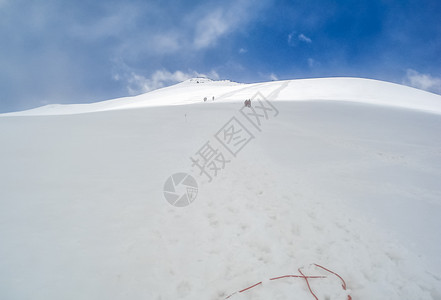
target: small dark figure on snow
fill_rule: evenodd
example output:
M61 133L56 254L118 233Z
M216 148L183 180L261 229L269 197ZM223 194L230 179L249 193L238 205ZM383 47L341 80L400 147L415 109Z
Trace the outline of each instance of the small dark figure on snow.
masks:
M245 100L244 105L245 103L245 107L250 107L251 109L251 100L249 99L247 100Z

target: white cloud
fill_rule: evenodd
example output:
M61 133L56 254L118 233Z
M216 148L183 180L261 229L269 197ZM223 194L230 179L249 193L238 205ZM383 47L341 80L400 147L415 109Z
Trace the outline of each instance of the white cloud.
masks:
M133 71L123 75L118 74L114 74L113 79L117 81L122 80L126 81L127 86L127 90L130 95L134 95L144 93L167 86L180 82L184 81L191 78L198 77L202 77L214 79L219 79L219 75L213 69L209 74L204 74L193 71L184 72L179 70L173 72L163 69L159 70L156 70L150 77L146 77L138 74Z
M238 54L243 54L248 52L247 49L241 48L240 48L238 52L240 53Z
M73 37L91 42L101 39L112 38L117 44L113 50L114 58L124 58L132 60L142 57L154 57L175 54L186 57L191 56L196 52L215 46L221 38L243 28L256 17L265 5L268 5L267 1L262 1L257 4L250 0L235 0L224 4L209 2L198 4L191 10L185 10L182 14L171 17L161 4L147 2L143 3L142 8L132 3L122 3L115 6L104 6L103 12L95 18L77 22L78 17L67 21L69 25L67 33ZM153 26L145 24L145 19L151 19L155 21ZM41 18L44 22L46 16L55 14L43 13Z
M441 78L439 77L432 77L431 75L427 74L422 74L414 70L410 69L408 69L406 75L406 77L403 83L410 86L420 89L436 93L441 94Z
M298 35L298 39L301 41L308 43L310 43L313 41L308 37L306 36L302 33Z
M231 29L231 23L229 23L223 11L219 9L209 14L203 18L198 22L196 26L195 33L194 46L198 49L203 48L214 45L218 38L224 34Z
M290 32L292 33L288 34L287 41L289 45L293 46L297 46L297 45L299 42L312 43L312 39L304 34L302 33L298 34L295 32Z
M216 7L208 6L203 10L198 11L196 15L192 15L192 20L198 20L194 29L193 47L196 49L200 49L214 46L220 38L238 29L243 27L257 16L265 5L268 5L267 1L260 1L257 3L251 0L236 0L228 4L216 5Z
M136 60L140 57L163 57L173 54L186 58L191 58L197 53L217 45L220 39L241 29L258 16L263 7L269 4L267 0L255 3L251 0L237 0L225 3L207 2L195 6L193 10L186 10L180 15L173 18L164 15L164 22L159 21L157 26L145 26L142 31L135 30L139 24L143 24L142 19L150 18L155 19L165 13L159 4L148 4L150 9L140 12L136 11L129 13L137 8L129 4L117 10L111 10L106 18L86 25L79 26L74 33L80 36L87 33L87 28L91 27L91 39L115 33L115 38L119 40L119 45L113 58L123 58L127 60ZM243 54L248 50L244 49L245 52L238 52ZM105 28L110 28L106 33Z

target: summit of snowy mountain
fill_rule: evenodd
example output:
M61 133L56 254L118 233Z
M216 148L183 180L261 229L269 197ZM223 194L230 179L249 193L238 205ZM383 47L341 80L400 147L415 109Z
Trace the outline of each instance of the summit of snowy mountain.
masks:
M195 84L212 83L213 81L214 80L204 77L194 77L196 78L191 78L186 80L180 83L187 84Z
M196 84L197 85L201 84L201 85L205 84L212 85L238 85L242 83L240 83L234 82L230 80L214 80L209 78L203 77L194 77L196 78L191 78L177 84L178 85L192 85Z

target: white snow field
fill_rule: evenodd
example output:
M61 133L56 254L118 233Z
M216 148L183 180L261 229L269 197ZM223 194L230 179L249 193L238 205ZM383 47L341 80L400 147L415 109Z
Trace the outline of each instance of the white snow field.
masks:
M441 299L441 96L399 85L374 80L350 78L328 78L246 84L195 79L138 96L90 104L50 106L0 116L0 299L73 299L224 299L233 294L229 299L315 299L303 278L267 279L290 274L300 275L298 268L307 276L328 276L307 280L317 299L376 299ZM165 200L163 189L167 178L177 172L189 173L198 181L198 197L187 207L174 207ZM215 136L234 116L253 137L235 156L223 149ZM191 162L208 142L229 160L211 181ZM259 91L279 112L270 111L259 127L253 126L240 111L245 100L253 97ZM339 274L346 282L347 290L343 290L341 280L312 264L319 264ZM234 293L262 281L260 285L240 293ZM253 99L253 109L258 110L259 102Z

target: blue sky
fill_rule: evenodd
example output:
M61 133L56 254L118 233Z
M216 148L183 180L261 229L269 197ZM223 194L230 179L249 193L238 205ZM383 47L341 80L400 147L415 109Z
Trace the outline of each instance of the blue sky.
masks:
M441 94L441 1L347 0L335 1L325 0L290 1L286 0L162 1L121 0L91 1L37 0L33 1L11 0L0 0L0 112L16 111L54 103L86 103L137 94L172 84L190 77L205 76L215 79L228 79L240 82L249 82L316 77L349 76L372 78L410 85Z

